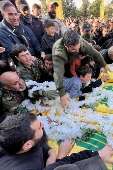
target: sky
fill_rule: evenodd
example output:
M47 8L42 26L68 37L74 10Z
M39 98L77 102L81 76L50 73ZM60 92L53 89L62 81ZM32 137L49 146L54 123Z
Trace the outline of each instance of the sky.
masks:
M27 0L27 1L31 7L34 3L38 3L40 6L40 0ZM78 9L82 4L82 0L73 0L75 3ZM112 1L110 0L105 0L105 4L110 3ZM88 1L92 3L94 1L95 0L90 0Z

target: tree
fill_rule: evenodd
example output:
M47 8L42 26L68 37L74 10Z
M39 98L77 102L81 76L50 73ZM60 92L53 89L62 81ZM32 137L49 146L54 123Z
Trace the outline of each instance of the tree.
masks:
M88 11L90 4L88 0L82 0L82 5L79 11L80 11L81 15L85 17L89 16L88 15Z
M76 17L77 13L76 9L76 5L74 4L73 0L62 0L63 8L64 17Z
M113 4L108 4L110 5L106 5L105 8L105 16L108 17L113 17Z
M101 0L96 0L90 5L89 10L89 14L95 17L99 17L100 15L100 4Z

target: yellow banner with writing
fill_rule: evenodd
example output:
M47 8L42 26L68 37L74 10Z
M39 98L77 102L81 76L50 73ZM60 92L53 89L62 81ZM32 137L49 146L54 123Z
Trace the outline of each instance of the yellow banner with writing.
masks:
M56 2L58 3L58 7L56 7L56 14L57 18L62 19L64 19L63 13L62 0L46 0L46 4L50 4Z
M104 0L100 0L100 19L103 19L104 17Z

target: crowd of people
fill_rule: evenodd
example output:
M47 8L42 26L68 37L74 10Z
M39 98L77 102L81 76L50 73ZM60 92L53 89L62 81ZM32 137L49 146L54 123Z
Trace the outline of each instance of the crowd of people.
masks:
M26 0L2 0L0 6L1 15L0 30L0 106L1 110L0 115L0 168L3 170L15 169L16 170L53 170L76 169L87 164L86 170L94 169L94 166L90 167L93 160L96 166L102 169L108 169L102 159L113 164L113 160L109 157L113 154L113 149L109 145L99 151L94 152L86 150L77 154L75 153L68 157L65 157L75 142L73 140L61 142L57 156L53 149L47 145L47 137L44 129L44 125L37 119L36 115L32 114L24 107L20 104L26 99L31 99L28 95L28 91L30 87L26 87L26 83L30 80L40 83L47 81L55 81L56 87L57 90L52 90L46 91L42 90L38 90L33 93L33 97L37 100L45 97L51 100L53 100L60 96L61 106L65 109L68 105L69 99L78 97L80 101L85 99L84 93L92 92L93 88L96 88L109 79L109 76L102 76L101 79L97 79L100 73L110 71L110 70L107 64L113 64L113 18L106 18L100 21L98 18L68 18L61 20L56 17L56 9L58 6L58 2L49 1L46 7L47 11L47 15L42 15L40 5L36 4L32 5L32 13ZM74 162L81 161L81 165L80 165ZM73 164L71 165L64 165L66 164ZM67 95L69 92L69 98Z

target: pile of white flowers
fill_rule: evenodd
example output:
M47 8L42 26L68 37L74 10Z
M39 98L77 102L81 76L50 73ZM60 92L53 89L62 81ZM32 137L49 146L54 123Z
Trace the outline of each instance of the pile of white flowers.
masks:
M102 90L103 85L99 87L94 89L92 93L89 93L85 94L86 98L86 100L82 101L76 101L72 98L68 104L68 108L67 109L63 109L60 105L60 98L55 99L57 100L51 100L45 99L44 98L43 103L49 105L49 107L39 105L43 101L41 100L38 101L34 104L30 104L30 100L26 100L21 104L24 106L29 110L38 110L39 112L43 112L49 110L49 116L52 122L50 123L49 124L47 116L38 116L38 119L43 123L44 123L45 130L49 138L54 139L52 140L57 140L62 139L60 140L73 139L78 137L81 138L82 136L82 128L89 129L93 129L102 131L102 132L106 137L109 144L113 145L113 116L112 114L106 115L108 116L98 114L90 108L89 109L85 109L79 108L85 104L86 105L94 104L94 103L103 99L106 98L108 99L108 103L107 103L110 109L113 110L113 92L108 90ZM49 82L49 86L53 88L54 84L53 82ZM58 116L56 116L56 112L57 113L61 114Z

